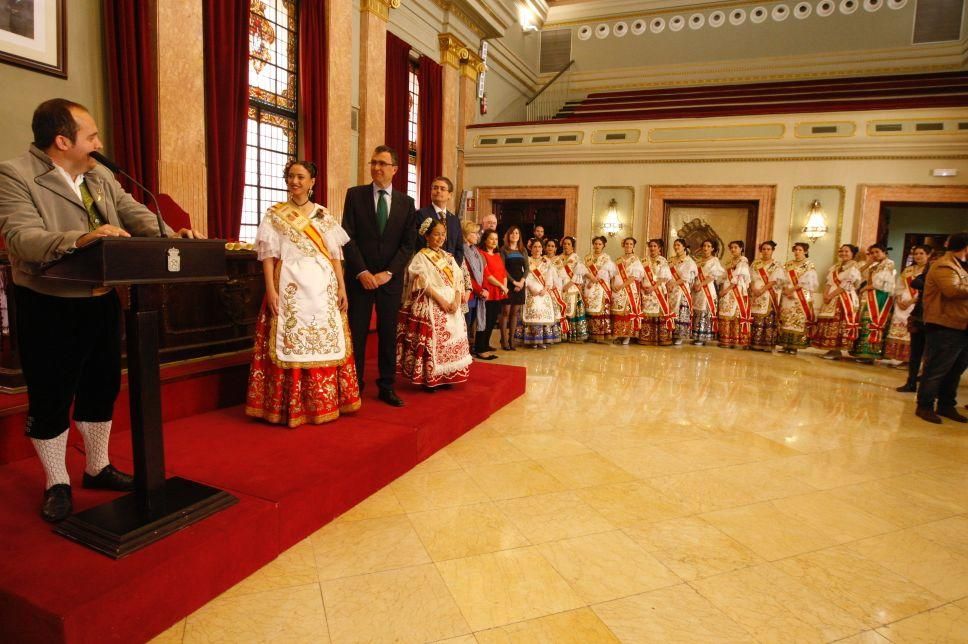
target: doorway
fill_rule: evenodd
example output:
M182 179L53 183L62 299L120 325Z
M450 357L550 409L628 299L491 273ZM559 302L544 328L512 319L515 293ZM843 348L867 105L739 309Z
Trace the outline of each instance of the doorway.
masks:
M494 199L492 203L492 211L498 218L498 232L502 239L505 232L513 225L517 226L521 229L523 239L527 240L533 237L534 228L539 225L544 227L544 237L557 240L565 235L565 199Z
M946 239L951 233L968 231L968 203L906 202L881 202L876 240L888 246L888 254L899 271L911 263L910 252L913 245L918 244L928 245L935 251L942 251Z

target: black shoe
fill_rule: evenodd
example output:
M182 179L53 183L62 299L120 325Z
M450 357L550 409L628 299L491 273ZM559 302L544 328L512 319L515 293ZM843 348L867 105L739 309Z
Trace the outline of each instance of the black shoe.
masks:
M51 523L57 523L69 517L72 512L72 501L71 486L66 484L56 484L44 492L44 499L41 510L41 515L44 520Z
M393 389L385 388L381 388L377 398L382 401L394 407L400 407L404 406L404 401L398 397Z
M437 388L427 385L422 385L421 387L424 392L428 393L433 394L437 392Z
M941 424L942 422L941 417L930 407L926 407L918 406L915 413L921 419L934 424Z
M968 423L968 418L959 413L956 407L939 407L936 413L939 416L961 423Z
M486 349L488 351L493 352L497 350L497 349L489 345L488 345Z
M492 354L490 355L486 355L476 354L475 357L480 360L491 361L489 360L494 360L498 358L498 356Z
M895 389L897 392L906 393L916 393L917 388L915 384L906 383L906 384L902 386Z
M82 483L83 487L89 489L102 489L118 491L134 491L134 480L132 476L121 472L109 464L102 469L96 476L91 476L85 472Z

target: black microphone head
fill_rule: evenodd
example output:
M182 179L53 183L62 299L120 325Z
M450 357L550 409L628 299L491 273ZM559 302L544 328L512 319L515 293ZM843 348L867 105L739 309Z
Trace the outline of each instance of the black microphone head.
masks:
M119 166L102 154L96 151L89 152L89 156L112 171L113 172L118 173L122 172Z

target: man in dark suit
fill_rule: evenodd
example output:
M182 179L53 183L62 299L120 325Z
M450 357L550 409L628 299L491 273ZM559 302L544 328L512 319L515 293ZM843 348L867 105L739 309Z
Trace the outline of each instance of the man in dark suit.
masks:
M458 265L462 265L463 259L463 237L459 218L447 209L453 190L453 184L449 178L441 176L433 179L431 197L432 205L424 207L417 211L417 228L428 218L445 224L447 235L443 248L445 250L453 255ZM422 237L417 236L417 248L423 248L426 244Z
M393 406L403 406L403 402L394 391L396 364L396 321L401 302L405 271L414 251L417 232L416 211L413 199L403 193L392 189L391 182L398 169L398 156L389 146L377 146L369 163L373 183L350 188L347 192L341 224L351 239L344 248L347 296L349 300L348 314L360 388L362 392L367 335L374 304L376 308L378 343L379 399Z

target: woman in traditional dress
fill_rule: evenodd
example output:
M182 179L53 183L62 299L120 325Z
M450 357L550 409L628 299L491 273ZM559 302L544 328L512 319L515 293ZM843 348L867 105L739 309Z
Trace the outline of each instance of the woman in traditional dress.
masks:
M655 346L667 346L673 344L672 334L675 327L675 312L671 304L668 289L672 277L667 260L662 256L663 242L659 239L651 239L648 243L648 253L642 260L644 277L640 282L642 323L638 339L639 344Z
M551 292L556 287L557 272L551 261L543 256L544 245L540 239L532 239L528 242L529 254L529 270L527 275L525 288L526 294L522 317L520 340L525 346L542 349L547 349L551 344L560 343L560 329L556 334L555 325L559 318Z
M673 254L669 259L669 268L672 279L668 286L669 304L671 310L675 315L675 327L673 331L673 345L680 345L691 337L693 302L692 287L698 271L696 263L689 254L689 246L685 239L678 238L673 243Z
M744 256L745 244L742 240L736 240L729 243L728 248L730 254L724 265L725 274L721 281L721 293L718 312L718 340L720 348L748 347L750 342L751 326L750 299L749 295L750 273L748 259Z
M782 289L780 311L779 334L776 342L781 345L781 351L795 356L799 349L807 347L809 334L815 319L812 295L820 286L814 263L809 260L809 244L805 242L797 242L792 247L793 259L785 263L777 276L777 281Z
M463 271L452 255L442 249L447 235L446 224L428 216L421 224L419 231L426 243L426 247L417 252L408 265L404 279L404 292L397 325L396 358L399 372L413 383L430 392L467 381L472 360L468 346L466 324L462 310L465 294Z
M716 254L718 250L716 242L712 240L704 240L701 246L701 256L696 260L697 274L692 286L693 307L691 332L694 345L701 346L707 342L715 339L718 328L717 316L718 312L718 303L716 283L724 278L726 273Z
M563 338L569 342L582 343L588 340L588 322L586 316L586 309L582 287L587 270L581 258L575 251L576 239L566 235L561 242L562 253L561 258L561 267L559 272L562 296L565 304L565 313L568 329Z
M510 351L514 351L513 334L515 329L519 322L521 310L525 302L525 284L529 266L528 255L520 229L516 226L512 226L505 232L504 241L500 253L505 265L509 289L508 298L499 321L502 349Z
M832 360L842 358L842 350L850 348L857 336L858 326L858 299L856 290L862 280L855 257L859 249L852 244L844 244L838 250L838 262L831 267L827 273L822 305L817 315L810 342L814 348L829 350L821 357Z
M358 410L361 403L346 312L347 302L342 267L342 247L350 240L342 228L323 206L312 202L312 191L317 173L317 166L308 160L287 163L284 174L290 199L269 208L259 225L255 243L265 278L265 297L257 323L254 349L246 396L246 415L294 428L306 423L318 424L334 420L341 414Z
M475 353L482 355L495 349L488 344L496 324L502 313L509 293L507 274L503 259L498 249L499 241L498 233L492 229L485 229L481 234L478 250L484 260L483 279L482 285L488 294L483 298L485 303L485 322L482 328L479 324L475 340Z
M591 340L597 343L606 343L612 335L611 304L611 281L616 272L616 268L608 254L604 252L607 240L604 236L593 237L592 244L592 253L584 257L584 263L587 270L584 276L584 287L583 294L588 320L589 336Z
M895 265L887 255L887 248L882 244L874 244L868 248L868 262L861 268L862 286L858 294L860 301L860 327L858 336L853 348L852 356L859 362L870 364L883 357L886 337L890 324L896 275Z
M555 307L556 321L553 327L553 333L558 339L556 343L560 343L566 340L569 329L565 311L566 307L562 290L565 278L563 269L564 263L562 256L558 254L558 243L553 239L547 239L543 241L544 257L548 263L547 270L553 272L554 285L549 288Z
M759 257L750 265L750 300L751 328L750 346L752 350L772 352L777 344L777 332L780 298L778 287L778 273L782 268L779 262L773 257L777 243L769 239L759 244Z
M645 275L641 261L634 253L637 240L628 236L622 243L624 254L615 260L615 273L612 279L611 308L613 331L616 344L628 345L632 337L638 338L641 328L641 299L640 284Z
M927 246L915 245L910 253L914 263L904 269L899 276L897 288L895 292L895 309L887 339L885 350L885 358L896 361L902 364L908 363L912 356L912 335L908 327L908 321L914 306L918 298L918 291L912 286L913 280L924 272L930 255L930 250Z

